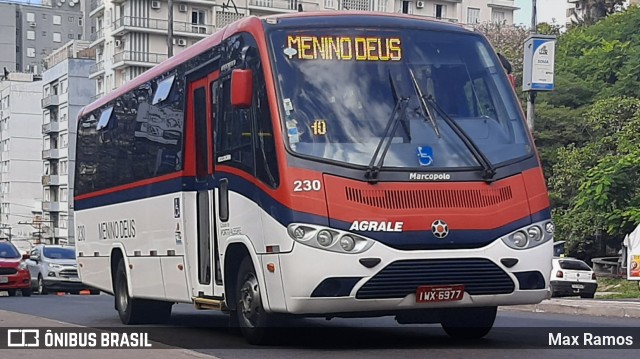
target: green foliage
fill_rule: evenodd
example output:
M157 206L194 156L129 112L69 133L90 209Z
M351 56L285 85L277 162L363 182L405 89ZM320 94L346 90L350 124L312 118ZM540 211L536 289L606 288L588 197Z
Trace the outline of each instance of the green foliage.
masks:
M568 145L556 150L557 160L553 168L553 174L549 181L552 199L555 205L554 216L557 226L557 235L568 242L569 253L579 257L588 257L599 254L594 245L597 236L612 245L616 246L624 234L630 232L640 220L640 144L637 137L640 129L640 99L614 97L596 102L586 114L584 128L591 140L580 146Z

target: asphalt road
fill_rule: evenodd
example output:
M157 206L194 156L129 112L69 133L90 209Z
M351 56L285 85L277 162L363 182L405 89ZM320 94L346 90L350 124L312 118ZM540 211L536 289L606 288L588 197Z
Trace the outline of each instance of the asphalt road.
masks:
M295 329L286 333L290 338L283 345L270 348L262 348L249 345L238 335L228 331L226 314L209 311L198 311L189 305L175 305L170 324L159 328L144 328L151 331L150 338L157 342L190 349L221 358L326 358L368 358L374 357L401 358L428 357L435 351L440 358L457 358L471 356L475 358L509 358L515 355L516 351L504 349L517 349L518 358L539 358L543 356L554 358L599 358L604 356L631 357L637 355L639 346L634 349L581 349L577 350L551 349L540 350L540 343L547 340L549 333L571 334L589 332L611 335L634 333L636 345L640 345L640 319L575 316L553 314L500 311L494 328L485 339L469 342L456 341L449 338L438 325L423 325L405 326L399 325L391 318L347 319L307 319L297 322ZM84 326L107 328L122 327L113 306L113 298L107 295L93 296L39 296L29 298L13 297L0 297L0 309L20 313L32 315Z

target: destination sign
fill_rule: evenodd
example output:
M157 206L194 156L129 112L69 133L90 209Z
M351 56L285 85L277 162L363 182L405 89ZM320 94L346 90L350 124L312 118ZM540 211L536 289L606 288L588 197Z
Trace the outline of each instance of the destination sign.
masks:
M398 61L402 59L402 54L401 39L397 38L367 37L333 36L288 36L287 43L287 48L283 51L288 58L295 58L303 60L333 60L356 61Z

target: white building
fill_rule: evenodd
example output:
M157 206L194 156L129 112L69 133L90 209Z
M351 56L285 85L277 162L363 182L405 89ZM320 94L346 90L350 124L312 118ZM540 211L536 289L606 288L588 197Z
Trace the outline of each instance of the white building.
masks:
M42 118L42 111L35 105L42 99L42 82L37 75L30 73L10 73L7 78L0 82L0 227L10 229L13 238L30 238L36 229L29 223L33 223L34 215L40 212L40 202L42 197L41 170L42 155L41 150L42 136L40 131ZM3 236L8 235L7 231L3 229Z
M91 102L96 87L88 77L90 68L95 62L95 52L89 48L89 41L71 41L47 57L45 61L48 69L44 72L41 89L42 106L41 161L43 168L38 172L42 174L41 184L43 220L47 225L42 237L49 243L74 243L73 206L73 192L76 128L75 123L80 109Z
M493 21L509 24L513 24L513 12L518 9L514 4L514 0L311 0L245 0L225 1L203 0L174 0L173 23L173 54L177 53L235 20L250 15L258 16L297 11L300 5L304 11L335 10L361 10L411 14L461 23L479 23ZM96 81L96 97L100 97L125 83L167 58L168 4L166 0L91 0L90 16L95 26L91 35L91 47L96 50L96 63L91 70L90 77Z

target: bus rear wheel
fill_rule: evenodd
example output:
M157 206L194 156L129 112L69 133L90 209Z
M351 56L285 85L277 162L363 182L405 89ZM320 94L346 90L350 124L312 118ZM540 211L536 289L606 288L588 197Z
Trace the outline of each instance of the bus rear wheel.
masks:
M247 256L243 260L239 268L236 286L236 308L235 313L237 317L237 324L246 340L251 344L258 345L266 345L274 343L276 331L271 328L274 324L274 316L266 312L262 304L261 298L260 287L251 258Z
M451 337L458 339L477 339L486 336L492 328L497 314L497 307L479 307L475 308L467 308L451 309L442 314L441 325L445 332Z
M167 302L150 300L133 298L129 295L128 290L126 273L124 261L122 258L119 263L116 271L114 291L115 305L122 323L126 325L137 324L159 324L168 322L171 314L172 302Z

